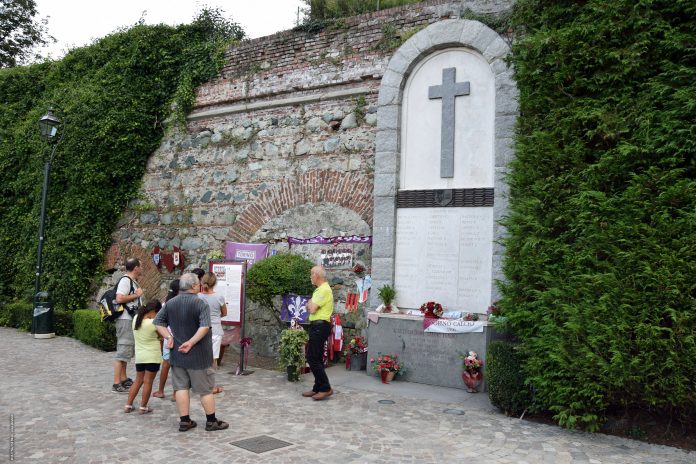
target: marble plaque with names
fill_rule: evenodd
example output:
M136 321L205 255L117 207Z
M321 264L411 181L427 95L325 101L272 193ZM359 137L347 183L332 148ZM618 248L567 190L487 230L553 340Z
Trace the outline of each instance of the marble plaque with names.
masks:
M492 286L493 220L493 207L470 207L466 208L401 208L397 210L395 268L395 288L397 292L396 303L401 308L418 308L427 301L436 301L442 304L446 310L485 313L490 303Z

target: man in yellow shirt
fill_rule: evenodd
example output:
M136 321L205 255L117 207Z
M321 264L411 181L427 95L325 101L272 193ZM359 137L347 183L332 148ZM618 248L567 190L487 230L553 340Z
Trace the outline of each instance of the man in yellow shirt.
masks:
M326 279L326 270L321 266L316 266L311 269L310 279L313 285L317 287L307 305L310 314L309 318L310 324L307 360L315 379L314 385L312 390L302 393L303 397L310 397L316 400L324 400L333 394L323 363L324 346L331 332L331 325L330 321L333 311L333 296L331 288Z

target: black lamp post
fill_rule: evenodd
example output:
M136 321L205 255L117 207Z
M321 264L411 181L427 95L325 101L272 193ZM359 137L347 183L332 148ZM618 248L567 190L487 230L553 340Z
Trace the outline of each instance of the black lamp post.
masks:
M47 113L40 118L39 122L39 126L41 134L52 146L51 155L45 160L44 169L43 186L42 190L40 216L37 256L35 275L35 287L34 298L40 292L40 281L42 258L42 252L44 240L44 233L46 202L50 171L51 165L56 153L56 149L58 145L62 140L65 134L65 128L66 122L64 117L62 121L52 113L54 109L50 108ZM59 138L55 137L58 135L59 129L61 133Z

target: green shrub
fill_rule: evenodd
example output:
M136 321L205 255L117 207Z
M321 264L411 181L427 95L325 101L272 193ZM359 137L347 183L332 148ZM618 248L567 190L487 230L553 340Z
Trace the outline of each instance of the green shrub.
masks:
M11 313L8 308L6 304L0 304L0 326L7 327L11 327Z
M10 326L23 331L29 331L31 328L33 316L33 305L30 303L16 301L8 304L6 307L10 315Z
M55 334L58 336L62 336L73 337L73 311L59 310L54 310L54 322Z
M74 334L75 338L88 345L95 347L104 351L116 351L116 335L114 323L110 322L105 323L101 321L99 312L94 310L77 310L73 312L73 320Z
M506 224L503 297L500 304L525 354L524 370L535 389L536 405L553 412L560 425L598 430L610 410L634 408L665 412L674 417L696 414L696 310L696 139L692 131L696 88L694 3L686 1L630 0L571 2L518 0L512 22L520 35L513 45L512 63L519 88L520 116L517 129L516 156L507 179L510 185L510 211Z
M246 283L247 287L247 297L270 310L279 322L279 309L274 308L273 301L274 297L284 294L311 295L313 288L310 279L310 272L314 264L309 260L301 256L292 254L277 254L257 262L248 272Z
M488 347L485 370L489 398L492 404L502 410L508 415L519 415L530 405L531 401L529 390L525 385L525 378L520 357L516 350L514 343L507 341L494 341Z

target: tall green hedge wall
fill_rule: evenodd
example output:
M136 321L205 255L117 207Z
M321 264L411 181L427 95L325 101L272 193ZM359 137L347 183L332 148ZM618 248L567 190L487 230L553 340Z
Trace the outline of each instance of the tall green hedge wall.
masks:
M680 0L619 0L563 1L519 0L513 20L520 39L513 46L513 60L521 98L516 157L510 176L511 212L506 222L509 232L504 270L508 283L504 286L501 306L523 344L528 379L534 387L536 404L553 411L559 424L596 430L603 423L608 409L641 407L689 419L696 418L696 167L696 135L693 122L696 111L696 2Z
M33 292L33 269L35 264L44 159L50 150L38 132L38 121L50 105L61 109L60 118L67 118L65 137L58 147L50 178L44 251L42 289L50 290L58 308L75 309L83 307L93 279L101 270L102 260L116 222L124 208L136 196L148 157L158 146L164 133L163 121L170 116L175 102L174 118L180 120L193 102L195 86L216 75L224 60L224 46L229 39L240 39L244 34L237 25L223 19L217 10L204 10L191 24L174 27L137 25L106 37L87 47L72 50L61 60L0 71L0 254L4 262L0 269L0 298L8 301L15 297L28 300Z

